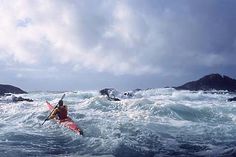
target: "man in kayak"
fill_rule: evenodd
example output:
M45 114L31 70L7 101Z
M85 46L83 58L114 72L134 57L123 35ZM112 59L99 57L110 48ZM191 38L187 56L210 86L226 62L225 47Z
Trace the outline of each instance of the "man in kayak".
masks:
M68 110L66 105L63 105L63 101L61 99L58 103L59 106L54 109L53 108L53 107L50 103L46 101L50 110L53 110L51 114L50 115L45 121L56 118L60 121L58 122L61 123L65 122L64 125L65 126L78 133L78 131L80 135L83 135L83 131L79 128L78 127L71 119L71 118L67 116L67 114Z
M48 119L52 119L56 117L56 115L59 120L63 120L67 118L67 113L68 109L66 105L64 105L62 100L61 100L58 102L59 106L60 107L58 107L53 111L51 115Z

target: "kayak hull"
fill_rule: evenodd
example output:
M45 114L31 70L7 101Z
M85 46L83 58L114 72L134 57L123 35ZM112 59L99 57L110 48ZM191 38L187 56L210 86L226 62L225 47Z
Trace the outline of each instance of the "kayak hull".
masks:
M63 126L68 128L74 132L79 135L82 135L82 131L73 120L69 117L65 118L67 119L59 120L55 118L54 120L59 124ZM48 102L46 102L47 104L48 109L51 111L54 109L54 106Z

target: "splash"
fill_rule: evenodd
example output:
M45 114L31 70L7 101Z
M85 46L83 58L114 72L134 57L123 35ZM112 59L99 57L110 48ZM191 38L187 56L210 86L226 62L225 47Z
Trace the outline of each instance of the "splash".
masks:
M0 98L0 107L1 117L0 126L1 130L0 135L0 155L3 156L86 156L100 156L104 157L117 156L205 156L235 156L235 148L236 129L235 125L236 119L236 102L226 102L229 97L234 97L235 93L220 92L203 92L177 91L171 88L164 89L153 89L133 92L131 97L125 97L119 92L116 96L121 98L120 102L110 101L104 96L100 96L98 91L80 91L66 92L65 103L69 108L69 116L84 130L84 137L78 136L66 128L59 125L52 121L47 121L42 127L42 123L49 113L45 103L46 100L56 104L62 94L61 92L33 92L26 95L18 95L20 96L33 98L35 102L22 102L14 103L5 98Z

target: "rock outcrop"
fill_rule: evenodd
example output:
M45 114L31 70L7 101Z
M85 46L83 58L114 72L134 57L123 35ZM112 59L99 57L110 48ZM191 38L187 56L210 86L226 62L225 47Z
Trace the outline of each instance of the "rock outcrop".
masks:
M109 97L111 92L115 90L114 88L106 88L101 90L98 92L102 95L105 95Z
M19 88L11 85L8 85L0 84L0 95L4 95L6 93L19 94L23 94L28 93Z
M234 98L229 98L228 100L229 102L234 101L236 101L236 97L232 97Z
M28 98L24 98L20 96L18 97L17 97L13 95L12 96L12 101L14 102L25 101L29 102L33 102L33 100Z
M205 76L196 81L189 82L181 86L175 87L174 88L178 90L189 90L193 91L202 90L206 91L207 90L227 90L230 92L235 92L236 90L236 80L224 75L223 76L219 74L211 74L206 76Z
M106 95L108 99L108 100L113 101L120 101L120 99L115 97L117 96L115 95L118 95L118 91L117 91L113 88L106 88L101 90L98 92L102 95Z

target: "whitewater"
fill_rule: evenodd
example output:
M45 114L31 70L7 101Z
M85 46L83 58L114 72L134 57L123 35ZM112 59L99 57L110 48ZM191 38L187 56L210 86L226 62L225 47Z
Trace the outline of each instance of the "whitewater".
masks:
M235 97L236 93L231 93L224 91L210 91L206 92L202 91L193 92L189 91L178 91L172 88L159 88L134 92L132 97L125 97L120 93L116 93L116 97L120 98L122 101L109 101L105 96L101 96L98 91L45 92L29 92L29 94L20 94L15 96L21 96L25 98L31 98L35 102L21 102L13 103L6 97L0 97L0 111L1 115L0 128L0 157L6 157L45 156L74 157L78 156L87 157L91 156L98 157L127 157L192 156L236 156L236 102L227 102L228 98ZM79 136L67 128L59 125L54 121L47 121L43 126L42 123L49 113L45 102L46 100L55 105L65 92L64 103L69 107L69 115L78 125L83 131L85 136Z

